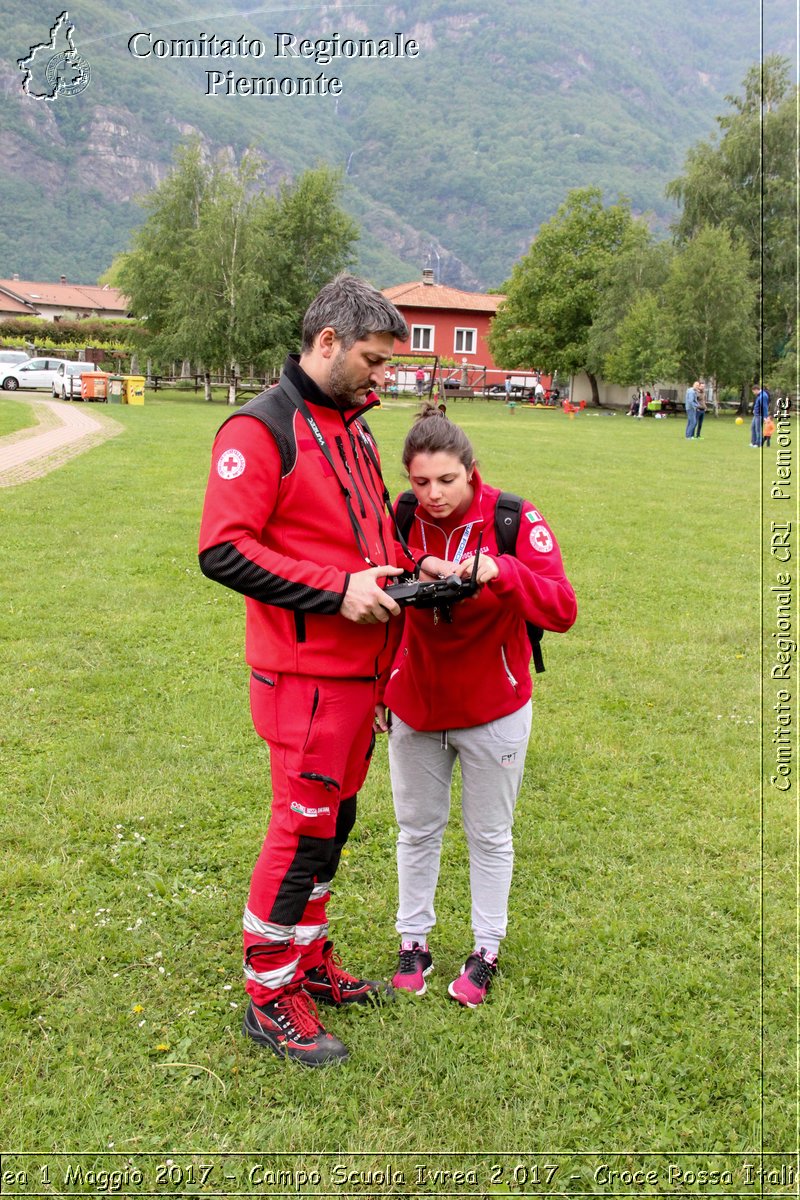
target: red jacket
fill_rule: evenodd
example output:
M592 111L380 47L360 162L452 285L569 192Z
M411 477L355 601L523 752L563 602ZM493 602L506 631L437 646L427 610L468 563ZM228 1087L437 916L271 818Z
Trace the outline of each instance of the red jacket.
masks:
M406 609L402 640L385 693L386 705L415 730L432 730L464 728L486 723L520 709L533 694L530 670L531 648L525 621L561 633L570 628L577 616L575 594L564 572L560 551L552 531L533 505L524 501L514 555L501 555L496 559L500 574L474 597L452 605L453 622L436 621L434 610ZM456 521L435 521L418 506L407 541L417 557L426 552L453 562L466 527L473 524L462 558L474 552L479 533L483 533L481 552L497 554L493 512L501 491L482 482L477 471L473 474L474 497L468 513Z
M338 614L351 575L371 565L396 565L393 525L384 505L383 484L368 451L378 460L375 445L358 415L371 405L343 413L290 358L284 370L300 392L331 453L334 467L328 463L304 418L287 399L271 391L256 398L223 424L215 439L199 537L200 565L206 575L246 595L246 661L254 668L299 674L355 678L377 678L387 671L399 634L397 618L386 624L356 624ZM348 512L341 484L349 488L357 532Z

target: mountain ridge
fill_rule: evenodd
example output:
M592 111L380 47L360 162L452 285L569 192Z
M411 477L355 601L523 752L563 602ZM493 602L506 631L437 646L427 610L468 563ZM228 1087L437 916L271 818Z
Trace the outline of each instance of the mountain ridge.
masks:
M381 8L341 2L308 9L235 10L224 17L194 12L187 0L170 0L168 9L144 0L136 15L116 12L99 0L83 0L69 9L77 47L92 63L92 79L83 94L41 101L23 95L15 60L0 62L0 162L0 275L96 277L127 244L130 231L143 217L133 198L163 179L180 138L197 133L210 153L234 158L250 145L264 156L267 188L322 160L343 170L345 206L364 228L359 267L382 285L416 278L428 258L443 282L469 289L498 287L570 187L597 184L612 198L622 193L662 231L674 213L663 195L664 184L680 172L687 146L712 132L715 117L758 56L758 5L751 0L652 0L646 10L632 0L616 0L612 8L566 0L555 10L541 0L509 0L498 10L452 0L426 0ZM276 31L361 37L398 33L421 44L415 60L341 60L321 65L310 59L134 60L126 45L137 29L168 37L186 37L205 29L222 35L241 32L269 44ZM204 97L204 72L221 64L244 74L307 75L323 71L342 79L341 95L325 97ZM8 0L6 40L20 58L53 21L40 19L23 0ZM771 0L764 50L792 51L791 0Z

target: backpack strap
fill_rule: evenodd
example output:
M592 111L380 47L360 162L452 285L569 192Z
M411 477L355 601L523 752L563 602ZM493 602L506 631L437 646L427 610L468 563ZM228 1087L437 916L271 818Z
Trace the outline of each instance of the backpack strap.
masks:
M412 525L417 506L417 501L413 491L409 489L403 492L398 499L395 511L396 524L399 532L407 539Z
M521 518L523 500L520 496L507 492L502 492L498 499L495 510L495 532L499 554L514 554ZM539 674L545 671L541 645L543 628L526 621L526 628L531 646L535 672Z
M296 409L279 384L254 397L223 421L220 430L232 420L244 415L254 417L267 427L272 435L279 453L281 466L281 476L285 477L295 466L298 450L296 439L294 434L293 421Z
M523 501L520 496L507 492L501 492L495 510L495 531L499 554L514 554L521 517Z

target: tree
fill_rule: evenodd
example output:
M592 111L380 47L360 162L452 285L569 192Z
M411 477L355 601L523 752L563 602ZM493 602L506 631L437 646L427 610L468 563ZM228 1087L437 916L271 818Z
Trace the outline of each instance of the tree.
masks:
M493 357L502 367L513 368L536 366L571 374L585 369L590 380L593 401L598 405L597 363L592 360L589 341L592 324L601 307L603 274L612 258L624 244L633 224L628 203L623 201L605 208L598 187L572 190L553 218L541 226L528 254L516 264L505 290L507 296L492 324L489 343Z
M191 239L199 226L204 201L216 185L217 169L203 161L199 140L193 139L177 149L173 169L157 188L142 199L141 203L148 215L143 225L134 235L131 250L114 262L115 283L129 298L132 313L146 322L150 349L156 355L172 356L173 308L179 281L183 276L190 252Z
M651 291L644 291L637 295L615 332L615 344L605 359L604 376L610 381L625 386L654 387L657 382L672 379L677 369L677 357L664 311L657 295Z
M717 118L718 134L692 148L687 156L684 174L667 186L667 194L683 205L675 230L679 243L685 243L707 225L724 227L745 246L761 291L760 327L762 338L762 356L767 364L779 358L792 334L795 309L796 248L798 237L797 212L795 207L798 136L796 117L797 89L790 84L788 61L774 54L749 71L743 83L743 95L726 97L733 111Z
M626 386L650 384L669 378L674 370L674 355L668 352L670 343L660 299L661 288L667 276L673 249L668 242L654 242L651 232L642 221L634 220L618 253L613 256L601 273L599 280L602 301L594 317L588 340L589 360L606 380ZM618 353L621 340L625 347L622 358ZM633 371L631 356L641 365Z
M245 154L238 165L205 164L196 142L179 152L173 172L147 199L148 218L118 270L119 286L129 295L133 312L146 321L151 352L162 357L192 359L204 365L206 399L211 399L211 369L227 370L230 380L229 403L235 403L239 363L267 365L280 360L297 341L303 312L322 284L351 262L351 246L359 234L353 222L337 206L341 177L326 167L304 173L294 184L283 184L277 198L259 188L263 165L257 154Z
M273 248L272 259L274 271L281 281L281 291L290 319L284 335L287 348L299 345L303 313L322 286L343 269L352 266L354 261L353 246L359 237L358 227L338 205L342 182L340 174L325 165L303 173L293 184L281 184L272 232Z
M746 247L724 228L707 226L700 229L673 259L664 289L672 335L684 379L703 378L714 380L718 386L731 386L747 380L757 368L756 288Z
M767 378L768 386L773 395L783 395L792 397L796 400L800 392L798 385L800 378L800 364L798 360L798 343L800 339L800 328L796 323L794 333L787 346L784 354L775 364Z
M198 224L188 237L188 252L171 303L171 345L176 356L204 363L206 399L211 399L211 366L222 367L229 373L229 403L235 403L240 361L260 358L260 351L269 346L274 335L275 309L270 303L267 267L269 241L261 236L255 216L275 207L275 201L265 195L252 193L262 163L255 156L245 155L237 168L216 172L203 204Z

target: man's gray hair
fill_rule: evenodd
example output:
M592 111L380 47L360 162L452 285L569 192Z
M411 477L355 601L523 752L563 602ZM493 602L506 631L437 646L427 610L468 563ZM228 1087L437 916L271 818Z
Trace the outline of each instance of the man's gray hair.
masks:
M332 327L345 349L373 333L391 333L397 340L406 341L409 333L407 324L399 311L382 293L364 279L347 273L340 273L320 291L307 310L303 319L302 346L303 353L310 350L317 335L326 327Z

